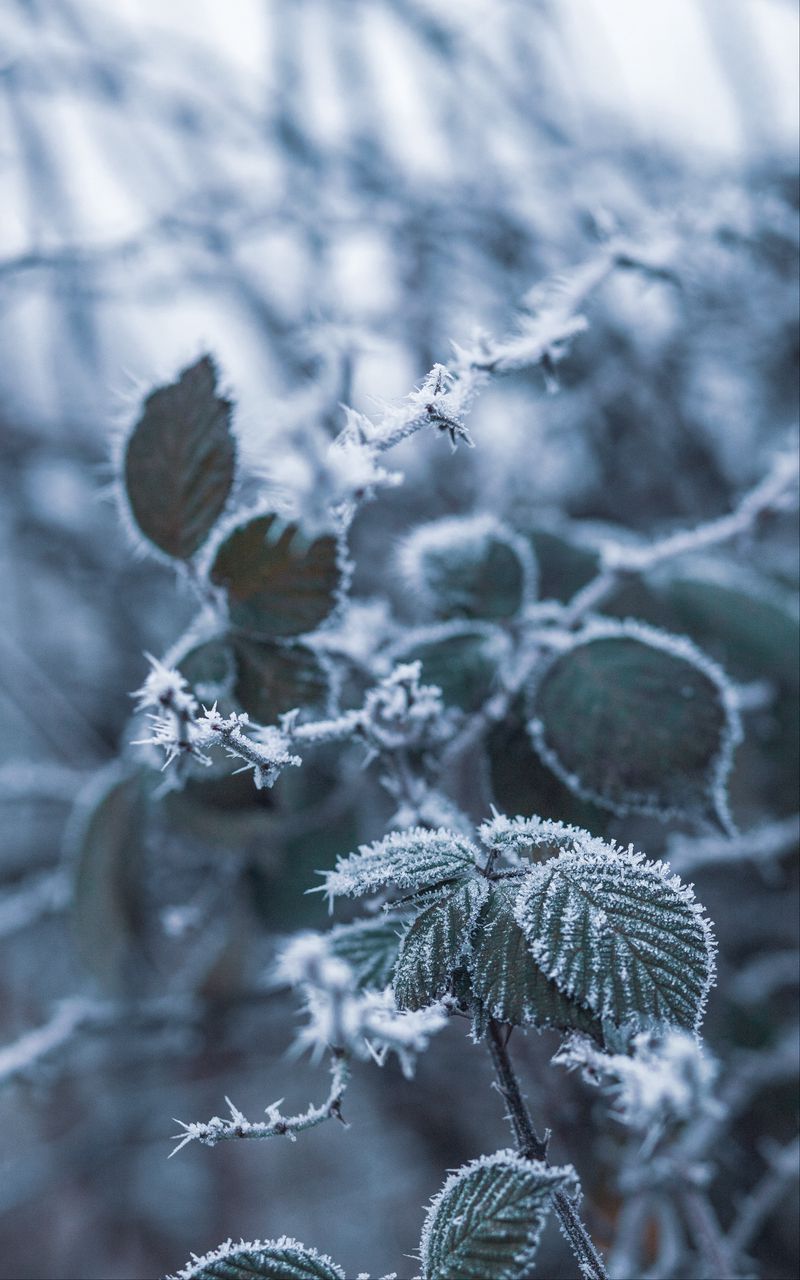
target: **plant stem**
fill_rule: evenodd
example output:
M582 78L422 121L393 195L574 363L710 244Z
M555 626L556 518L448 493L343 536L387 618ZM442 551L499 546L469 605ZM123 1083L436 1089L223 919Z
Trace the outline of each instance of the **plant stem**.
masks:
M507 1039L503 1025L492 1019L488 1028L488 1042L500 1089L507 1103L508 1115L520 1154L525 1158L547 1162L548 1135L541 1139L536 1133L531 1116L520 1089L507 1049ZM578 1261L583 1280L608 1280L605 1265L578 1213L575 1201L562 1190L553 1192L554 1205L564 1233Z

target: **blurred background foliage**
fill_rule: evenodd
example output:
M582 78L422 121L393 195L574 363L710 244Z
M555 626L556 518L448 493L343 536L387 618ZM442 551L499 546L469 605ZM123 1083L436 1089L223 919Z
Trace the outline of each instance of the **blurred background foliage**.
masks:
M285 1062L293 1011L262 982L275 935L326 922L313 872L384 828L391 806L356 755L327 749L265 793L223 771L153 805L153 778L121 772L115 761L131 737L129 691L142 682L144 650L162 654L193 615L193 596L168 568L136 555L114 508L112 485L119 432L145 391L210 346L239 402L236 419L251 485L311 429L337 430L343 401L369 412L375 397L400 396L478 327L500 332L530 286L589 258L617 231L646 246L677 226L682 250L662 279L618 272L589 305L590 328L555 372L513 374L484 393L469 423L479 449L450 456L443 440L417 437L397 453L407 482L361 511L352 530L357 596L387 595L401 618L407 605L388 572L397 538L419 520L479 507L504 513L538 551L544 596L569 596L594 570L593 540L606 528L652 533L725 512L791 431L797 414L797 8L786 0L615 1L241 0L228 4L7 0L0 14L0 167L4 188L0 253L0 547L0 814L1 1049L0 1274L9 1278L140 1277L159 1274L226 1237L293 1233L358 1269L407 1271L424 1204L448 1168L507 1141L482 1054L464 1052L460 1026L440 1036L410 1084L393 1069L361 1069L346 1110L352 1131L323 1127L294 1145L191 1148L166 1165L171 1118L213 1114L226 1092L251 1115L281 1094L304 1104L322 1083L310 1068ZM741 827L784 820L774 853L687 864L721 940L721 976L707 1022L713 1051L758 1076L719 1149L718 1209L724 1224L752 1185L769 1144L793 1135L797 880L787 828L797 807L797 532L791 516L773 516L754 542L620 591L608 610L691 635L746 689L749 706L731 794ZM519 1043L535 1115L563 1138L554 1158L576 1160L606 1244L621 1211L610 1174L620 1139L580 1084L545 1067L555 1044L547 1034ZM661 855L668 835L656 821L615 818L573 797L533 756L519 714L492 739L492 781L503 808L569 819ZM33 1072L19 1067L13 1046L77 991L114 999L113 1012L58 1040ZM761 1275L795 1275L797 1211L789 1191L751 1245ZM542 1276L570 1276L570 1256L552 1227L539 1257ZM446 652L441 672L465 698L480 673Z

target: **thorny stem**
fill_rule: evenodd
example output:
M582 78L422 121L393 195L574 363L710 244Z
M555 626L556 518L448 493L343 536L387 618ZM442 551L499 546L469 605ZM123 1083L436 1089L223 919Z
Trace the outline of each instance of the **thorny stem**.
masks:
M529 1159L547 1162L549 1132L542 1139L536 1133L531 1116L520 1089L507 1049L507 1034L502 1024L491 1018L488 1030L488 1042L500 1089L507 1103L508 1115L520 1154ZM587 1280L608 1280L605 1265L578 1213L575 1201L561 1189L553 1192L554 1205L564 1233L578 1261L582 1276Z

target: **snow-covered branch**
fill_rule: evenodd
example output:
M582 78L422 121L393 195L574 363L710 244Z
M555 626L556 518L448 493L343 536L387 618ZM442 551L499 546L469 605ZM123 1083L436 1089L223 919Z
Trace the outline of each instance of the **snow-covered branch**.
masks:
M335 1049L331 1055L331 1085L327 1098L319 1105L310 1104L303 1112L286 1116L280 1110L283 1098L265 1108L267 1120L252 1122L226 1097L230 1115L225 1118L216 1116L205 1122L176 1122L182 1126L182 1132L173 1136L179 1140L170 1154L170 1158L193 1140L211 1148L221 1141L236 1139L266 1139L274 1137L287 1137L294 1142L298 1134L316 1126L333 1117L341 1119L341 1101L349 1081L350 1071L347 1054Z

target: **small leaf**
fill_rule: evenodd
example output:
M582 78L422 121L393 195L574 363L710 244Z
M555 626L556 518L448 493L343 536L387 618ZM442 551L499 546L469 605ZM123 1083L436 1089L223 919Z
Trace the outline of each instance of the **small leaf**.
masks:
M486 624L464 623L420 628L392 650L390 656L394 662L422 661L422 681L440 686L445 703L470 712L479 709L491 694L497 682L498 667L507 657L510 651L509 640L499 629Z
M510 1151L502 1151L466 1164L449 1178L431 1204L423 1229L420 1247L424 1280L529 1280L532 1273L533 1260L553 1192L574 1183L574 1172L569 1168L550 1167L541 1162L526 1160Z
M90 783L87 795L78 801L76 824L73 834L75 873L72 919L78 953L88 968L95 972L109 990L117 991L125 987L132 969L140 923L140 898L137 879L141 875L144 844L144 794L140 775L127 773L114 764Z
M382 990L390 984L401 942L401 922L396 918L386 916L371 920L361 920L335 928L328 936L332 953L347 963L353 970L358 987Z
M590 639L579 639L543 671L533 697L534 719L530 726L534 744L545 762L578 795L619 812L636 811L666 816L694 813L725 820L725 784L730 769L732 749L739 737L738 719L722 674L690 643L635 624L598 624Z
M531 531L529 535L539 566L540 582L539 593L542 599L556 599L565 603L598 574L599 568L599 555L595 550L578 542L573 542L553 531L539 528Z
M493 884L490 897L480 916L469 966L473 993L479 1004L480 1024L488 1016L510 1024L583 1031L602 1042L602 1029L598 1020L592 1013L561 992L556 984L548 978L533 958L527 940L514 915L514 905L519 892L520 880Z
M325 892L332 898L336 896L358 896L392 884L401 889L417 892L435 887L460 878L468 871L473 870L478 852L474 845L463 837L444 828L434 831L421 828L413 828L402 831L392 832L382 840L370 845L361 846L357 852L338 860L335 869L326 873Z
M709 925L691 891L661 863L649 863L639 854L612 846L586 835L576 840L577 848L533 866L522 882L514 911L535 960L561 992L614 1024L663 1022L697 1030L714 973L714 944Z
M210 572L211 581L226 590L230 617L234 626L252 635L267 638L291 637L312 631L326 619L336 604L341 575L336 538L326 535L309 543L303 538L298 524L287 524L274 514L263 514L236 526L224 539L216 552Z
M280 715L295 708L320 709L325 707L329 691L328 675L317 653L303 643L282 644L256 641L237 636L234 641L236 672L234 694L240 706L256 721L262 724L274 723Z
M489 514L465 517L447 517L415 528L401 546L398 557L400 570L419 604L428 616L443 618L465 617L494 620L512 617L535 592L537 573L533 551L525 541Z
M224 636L201 643L190 649L178 662L178 668L189 684L200 702L212 701L231 691L235 675L234 658L230 647Z
M224 509L233 486L236 449L230 426L232 404L216 394L216 369L210 357L206 356L182 371L177 382L154 390L145 400L143 410L127 443L124 461L124 483L133 518L144 535L163 552L177 559L188 560L202 546Z
M487 895L487 881L474 878L462 882L453 891L420 914L404 936L394 975L394 992L399 1007L413 1010L427 1007L434 1002L449 988L453 974L469 950L471 933L481 906Z
M230 1241L200 1258L195 1258L172 1280L345 1280L345 1272L328 1257L306 1247L288 1236L275 1240L234 1243Z

